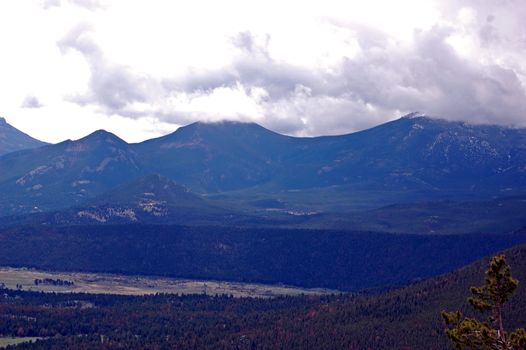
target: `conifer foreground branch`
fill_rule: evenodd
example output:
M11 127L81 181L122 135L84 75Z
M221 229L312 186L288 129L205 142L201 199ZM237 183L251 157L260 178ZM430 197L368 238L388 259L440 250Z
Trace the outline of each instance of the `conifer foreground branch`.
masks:
M483 286L471 288L472 297L468 299L469 304L476 310L489 315L482 322L474 318L464 317L460 311L450 312L442 311L442 317L446 326L446 334L455 349L492 350L526 350L526 331L520 328L511 333L507 333L504 328L503 315L503 306L508 302L518 285L518 281L511 276L511 267L507 264L504 254L493 257L486 272L485 282Z

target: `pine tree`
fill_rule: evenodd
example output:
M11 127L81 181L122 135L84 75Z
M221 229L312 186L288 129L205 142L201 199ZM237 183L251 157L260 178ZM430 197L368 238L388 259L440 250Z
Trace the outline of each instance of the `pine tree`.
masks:
M485 285L471 288L472 297L468 299L469 304L476 310L488 315L484 322L473 318L464 317L460 311L452 312L442 312L442 316L446 325L446 334L456 349L493 350L526 350L526 331L521 328L509 334L505 331L503 321L503 307L516 289L518 285L518 281L512 277L510 267L506 262L504 254L493 257L486 272Z

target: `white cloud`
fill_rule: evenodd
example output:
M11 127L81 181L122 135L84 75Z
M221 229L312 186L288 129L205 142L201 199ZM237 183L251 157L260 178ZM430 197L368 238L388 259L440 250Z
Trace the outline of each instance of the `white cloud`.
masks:
M89 10L94 10L106 8L108 6L105 2L98 0L69 0L65 1L59 0L43 0L41 4L43 9L49 9L55 7L59 7L66 3L72 4Z
M39 108L43 107L43 106L36 96L30 95L28 95L22 102L21 107L24 108Z
M5 102L0 111L12 123L51 142L85 130L126 125L116 133L129 140L155 135L196 120L253 120L278 131L300 135L313 135L343 133L365 128L415 110L451 119L490 123L526 125L526 61L526 28L522 25L526 14L526 5L523 1L423 0L348 2L333 1L289 2L269 1L258 3L229 0L222 2L200 0L191 3L152 1L45 0L38 6L23 2L0 3L0 43L3 49L0 92ZM62 120L63 132L36 129L37 112L40 119ZM40 98L47 104L41 107Z

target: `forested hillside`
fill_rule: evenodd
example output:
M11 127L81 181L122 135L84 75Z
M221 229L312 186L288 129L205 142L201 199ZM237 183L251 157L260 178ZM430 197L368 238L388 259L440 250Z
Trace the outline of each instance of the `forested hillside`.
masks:
M353 291L401 284L451 271L497 251L526 241L526 232L495 235L419 235L385 234L370 232L319 230L257 229L226 227L196 227L149 225L122 225L92 226L62 227L31 226L0 230L0 266L31 267L50 270L77 271L169 276L182 278L267 283L281 283L303 287L326 288Z
M19 345L16 349L61 349L65 348L86 349L98 348L107 349L145 348L152 349L407 349L425 349L444 350L450 348L443 331L440 310L466 309L470 286L482 284L488 260L484 259L457 271L399 289L377 293L354 295L337 295L326 297L286 297L274 299L237 299L226 296L177 296L161 295L145 297L130 297L103 295L53 295L19 291L2 290L0 302L0 334L7 335L50 337L32 344ZM510 329L526 325L526 245L506 251L514 276L522 282L505 311L506 328Z

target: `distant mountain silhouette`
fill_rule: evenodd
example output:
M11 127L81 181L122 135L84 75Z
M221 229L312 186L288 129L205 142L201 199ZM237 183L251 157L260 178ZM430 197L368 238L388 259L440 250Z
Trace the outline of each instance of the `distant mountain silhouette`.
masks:
M39 147L45 145L46 143L33 138L10 125L5 119L0 117L0 156L8 153L17 151L27 149Z
M132 150L130 145L116 136L108 132L99 130L81 139L74 141L68 140L60 143L39 148L12 153L0 157L0 166L3 170L0 174L0 191L3 195L0 201L0 212L13 214L29 212L36 212L78 204L121 184L136 178L141 175L137 154Z
M489 198L494 195L522 193L526 192L526 130L490 125L473 125L420 116L411 115L364 131L340 136L301 138L280 135L253 123L224 122L220 123L194 123L165 136L136 144L129 144L110 133L100 130L82 139L0 156L0 190L4 196L0 201L0 213L5 215L67 207L88 201L115 187L153 173L159 174L198 193L216 196L233 193L258 201L261 194L276 193L290 194L317 191L313 202L323 202L325 197L346 194L356 197L353 191L375 195L381 200L384 192L389 194L389 201L383 205L400 202L402 197L417 191L425 196L433 194L452 199L468 194Z

